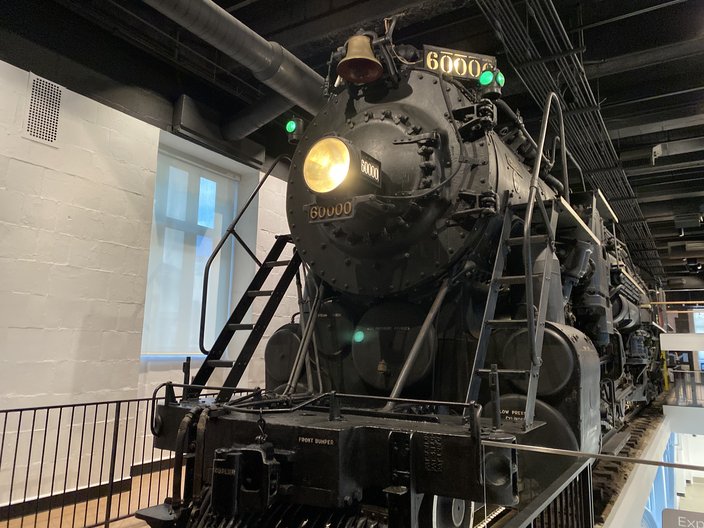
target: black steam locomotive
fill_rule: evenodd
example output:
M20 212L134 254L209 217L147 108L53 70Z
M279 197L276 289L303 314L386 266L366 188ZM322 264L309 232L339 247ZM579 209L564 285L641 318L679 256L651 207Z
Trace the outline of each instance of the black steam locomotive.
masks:
M491 525L493 508L474 515L478 504L499 506L509 514L538 499L568 466L558 458L515 450L515 443L598 453L605 437L619 429L633 405L651 400L659 391L659 355L647 289L614 231L618 219L599 190L570 193L564 133L557 96L548 101L538 142L529 135L519 118L500 98L504 79L493 57L429 47L422 51L393 44L390 34L358 33L332 55L323 108L307 126L291 160L286 205L291 234L280 236L192 382L177 399L173 384L166 384L166 401L157 407L152 425L157 446L175 451L174 496L164 505L138 513L153 526L469 527ZM297 278L301 319L274 332L266 347L266 389L235 388L285 290ZM556 111L562 178L551 175L556 149L545 149L550 108ZM221 358L236 331L251 332L239 356L231 362ZM222 366L231 370L215 398L204 397L212 371ZM254 297L270 297L259 319L252 326L242 322ZM284 268L273 291L262 289L271 270ZM565 512L561 526L581 526L578 512ZM290 260L277 260L289 243L295 246Z

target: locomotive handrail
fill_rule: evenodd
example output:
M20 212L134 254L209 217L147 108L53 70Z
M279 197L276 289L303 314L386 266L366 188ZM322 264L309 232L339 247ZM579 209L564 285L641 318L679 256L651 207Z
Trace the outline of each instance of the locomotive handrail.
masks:
M538 155L534 166L530 184L530 188L524 226L523 254L526 277L526 315L532 365L539 365L540 361L535 342L535 321L533 287L528 281L532 281L533 269L530 234L534 205L538 200L540 210L547 228L549 243L554 243L554 235L551 231L550 221L547 215L543 201L538 199L538 182L543 155ZM569 189L567 177L566 147L563 115L559 99L555 92L550 92L547 97L544 106L539 138L537 147L539 154L543 154L551 108L554 101L558 113L561 150L563 179L565 183L565 200L569 205Z
M203 354L208 355L211 351L205 348L204 340L209 278L210 269L215 258L222 248L229 237L231 235L242 244L243 248L260 268L262 265L250 248L235 231L235 227L249 207L263 185L280 161L285 160L292 161L287 155L279 155L272 163L270 167L261 179L233 221L227 228L221 239L211 254L206 264L204 271L201 308L200 318L199 339L199 349Z
M571 151L565 147L564 149L567 157L573 165L578 172L580 177L580 181L582 185L582 190L586 192L586 185L584 177L584 173L582 168L575 158ZM561 149L563 148L561 141L560 136L555 136L553 143L551 154L551 157L554 163L556 149L559 143Z

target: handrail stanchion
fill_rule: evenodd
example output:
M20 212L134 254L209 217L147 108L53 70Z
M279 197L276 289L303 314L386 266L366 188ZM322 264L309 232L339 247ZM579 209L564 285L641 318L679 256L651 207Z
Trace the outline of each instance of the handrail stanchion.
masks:
M562 111L558 97L554 92L549 92L544 107L537 149L536 161L531 178L527 209L524 222L523 245L524 265L526 272L526 316L528 324L528 336L531 349L531 359L533 364L537 365L539 361L535 344L535 315L533 311L534 301L532 283L533 269L530 233L534 206L537 199L539 174L543 157L542 155L545 144L551 106L554 101L558 113L562 163L563 180L565 185L564 193L565 201L569 204L570 199L567 168L564 123ZM555 235L550 232L550 221L541 200L541 213L548 228L548 235L552 241Z

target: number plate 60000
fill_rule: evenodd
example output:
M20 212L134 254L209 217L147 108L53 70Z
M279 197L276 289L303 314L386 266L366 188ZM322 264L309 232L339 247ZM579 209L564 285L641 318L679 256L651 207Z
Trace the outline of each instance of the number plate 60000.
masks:
M318 222L334 220L348 219L354 217L354 209L352 200L345 200L347 201L330 204L314 204L308 205L308 217L310 222Z

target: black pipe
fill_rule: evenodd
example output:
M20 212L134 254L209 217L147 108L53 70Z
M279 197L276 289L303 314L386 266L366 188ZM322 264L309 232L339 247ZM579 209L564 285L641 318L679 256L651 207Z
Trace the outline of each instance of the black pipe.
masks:
M174 459L174 472L172 492L172 508L176 509L180 507L182 503L181 496L181 491L183 456L183 452L188 446L184 445L188 437L188 430L194 418L199 413L201 409L188 412L184 417L181 422L178 429L176 439L176 447Z
M316 114L324 102L322 95L323 78L279 44L268 41L262 37L210 0L143 0L149 5L252 71L255 77L296 105L312 114ZM276 110L280 112L281 106L275 106L270 109L272 120L276 115L272 115Z
M542 151L538 149L538 145L528 132L522 120L510 107L505 101L498 99L494 103L499 108L509 117L524 135L529 142L536 150L542 161L548 164L550 169L554 163L554 160L550 160ZM563 181L561 194L563 194L569 204L569 183L567 177L567 170L563 167ZM564 125L563 125L561 108L557 107L560 114L560 135L564 137ZM562 154L564 164L566 168L566 159L567 154L564 150ZM540 160L535 163L540 167Z
M430 309L424 320L417 336L400 372L392 391L390 395L391 399L384 408L385 411L390 411L394 406L393 399L399 397L406 384L416 360L423 346L427 334L441 307L445 297L449 289L449 280L445 279L442 284Z

